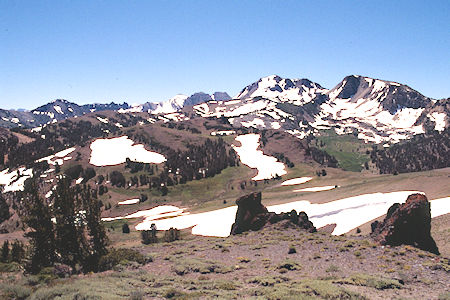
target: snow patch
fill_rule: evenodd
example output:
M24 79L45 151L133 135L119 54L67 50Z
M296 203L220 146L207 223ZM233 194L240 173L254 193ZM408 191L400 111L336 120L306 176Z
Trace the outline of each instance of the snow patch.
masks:
M331 190L336 188L336 186L332 185L334 186L330 186L314 187L306 188L294 190L293 192L311 192L324 191Z
M274 129L280 129L281 127L282 126L278 123L280 122L271 122L271 127Z
M227 131L217 131L211 132L211 135L214 136L226 136L231 135L237 133L233 130L229 130Z
M295 178L284 181L281 185L284 186L295 185L302 184L309 181L313 179L312 177L302 177L298 178Z
M60 106L56 105L53 106L53 107L56 112L60 114L64 114Z
M97 116L97 120L98 120L103 123L108 124L109 123L107 118L104 118Z
M450 213L450 197L446 197L444 198L443 198L432 200L430 202L431 216L432 218L436 217Z
M24 191L24 183L26 179L33 177L33 169L27 169L24 167L19 168L19 169L9 172L9 169L6 169L0 172L0 185L4 185L3 193L9 192Z
M148 210L139 211L135 213L121 217L112 217L102 218L103 221L112 221L122 219L145 218L144 222L149 222L157 219L170 217L179 216L183 214L184 209L181 209L175 206L167 205L159 206ZM148 229L150 229L150 224L148 224ZM144 229L138 229L141 230L146 230Z
M74 151L75 151L75 148L73 147L66 149L56 153L57 154L51 155L37 160L34 162L39 162L46 161L50 165L54 165L59 164L60 166L63 165L64 161L70 160L73 157L68 158L68 155Z
M432 113L427 115L428 118L434 122L435 122L435 130L439 131L443 131L445 129L446 121L445 123L446 113L434 112Z
M128 199L130 200L126 200L118 202L118 205L127 205L139 203L140 200L138 199Z
M262 127L266 127L264 122L263 120L258 118L254 118L253 120L248 122L242 121L241 120L241 125L248 128L250 127L254 127L257 128L258 126Z
M125 162L127 157L134 162L150 163L154 163L158 164L166 161L166 158L162 155L158 153L146 150L142 144L132 145L135 143L125 135L121 137L106 139L97 139L91 143L90 147L92 151L90 161L91 164L97 166L104 166L117 165Z
M258 169L258 174L251 180L257 180L270 179L279 176L285 175L286 173L285 167L283 163L277 161L275 157L264 155L261 150L257 150L259 145L260 134L247 134L238 136L235 140L241 143L240 147L233 145L232 146L239 156L241 162L251 168Z

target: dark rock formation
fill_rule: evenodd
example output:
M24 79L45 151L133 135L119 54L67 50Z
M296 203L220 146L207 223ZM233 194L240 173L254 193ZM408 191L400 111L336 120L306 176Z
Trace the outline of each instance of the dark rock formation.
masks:
M236 204L238 205L235 222L232 226L231 230L231 234L239 234L246 231L252 230L254 231L259 230L268 224L273 224L287 219L291 224L295 224L296 226L314 233L316 229L304 211L299 213L299 214L294 210L288 213L283 213L277 214L273 212L268 212L267 208L261 203L261 192L255 192L250 194L243 196L236 200Z
M408 244L432 253L439 254L437 246L430 233L431 225L430 203L424 194L410 194L404 204L393 204L389 209L386 217L383 222L374 221L371 225L373 239L383 245L390 245L395 246L403 244Z

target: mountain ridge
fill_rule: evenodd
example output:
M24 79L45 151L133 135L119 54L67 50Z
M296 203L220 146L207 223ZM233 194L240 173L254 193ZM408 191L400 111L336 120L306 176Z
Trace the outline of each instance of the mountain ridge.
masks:
M233 99L226 92L216 92L212 94L197 92L190 96L179 94L165 101L156 103L152 102L131 106L127 103L119 104L86 104L81 106L66 100L59 99L41 106L29 112L0 110L0 126L33 128L68 118L80 116L92 112L112 110L122 113L132 113L145 112L153 115L180 114L179 120L185 118L184 114L201 117L225 118L235 127L246 127L279 129L290 133L300 138L313 134L318 134L320 130L329 129L334 130L339 134L353 133L367 142L397 142L433 128L440 131L449 126L449 109L446 100L436 100L426 96L406 85L396 82L372 78L360 75L348 75L330 90L308 79L297 79L283 78L277 75L271 75L262 78L246 86Z

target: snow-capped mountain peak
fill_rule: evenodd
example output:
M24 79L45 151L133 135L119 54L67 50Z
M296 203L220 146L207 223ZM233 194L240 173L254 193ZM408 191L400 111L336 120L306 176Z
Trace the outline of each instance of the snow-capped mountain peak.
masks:
M172 113L178 111L183 107L185 102L188 97L187 95L179 94L178 94L166 101L162 102L156 103L154 108L150 108L148 111L154 114L167 113Z
M328 92L328 95L331 101L335 101L337 99L351 99L352 103L360 99L373 100L382 105L383 109L389 111L392 115L398 110L402 108L412 108L416 109L421 108L425 108L431 100L430 98L426 97L409 87L395 82L371 78L358 75L351 75L346 77L335 87Z
M258 97L260 97L281 102L287 102L300 105L310 102L318 95L328 91L318 84L306 79L295 79L283 78L277 75L269 75L271 76L263 77L256 82L245 87L235 98L243 100Z

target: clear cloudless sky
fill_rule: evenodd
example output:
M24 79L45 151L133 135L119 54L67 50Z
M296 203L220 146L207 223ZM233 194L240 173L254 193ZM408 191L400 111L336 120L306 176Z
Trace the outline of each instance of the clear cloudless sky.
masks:
M244 87L262 77L273 74L291 78L307 78L331 89L347 75L356 74L404 83L427 96L439 99L450 96L450 0L423 1L405 0L373 1L299 0L295 1L241 0L219 1L212 0L130 1L106 0L102 1L66 0L43 1L35 0L0 0L0 108L22 108L31 109L58 98L66 99L80 104L91 103L122 102L137 103L163 101L179 93L190 95L195 92L227 91L233 97Z

